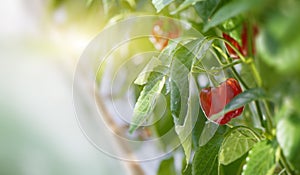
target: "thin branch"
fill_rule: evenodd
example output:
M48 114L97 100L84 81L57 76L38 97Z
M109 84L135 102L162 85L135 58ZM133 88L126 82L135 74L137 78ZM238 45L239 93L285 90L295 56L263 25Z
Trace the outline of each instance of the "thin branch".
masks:
M102 113L103 114L103 118L108 126L110 127L115 134L120 136L123 135L124 135L123 129L117 125L113 118L107 109L102 99L103 99L100 94L96 92L97 93L94 93L97 104L97 105ZM120 139L116 137L114 137L116 144L120 151L126 155L127 155L127 158L131 160L135 160L135 157L133 152L129 145ZM131 175L145 175L144 171L141 166L137 162L133 161L123 161L123 163Z

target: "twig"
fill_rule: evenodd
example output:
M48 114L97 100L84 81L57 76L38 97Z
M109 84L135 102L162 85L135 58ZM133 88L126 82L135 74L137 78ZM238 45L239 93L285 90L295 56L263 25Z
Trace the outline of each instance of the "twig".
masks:
M103 102L100 94L96 92L94 95L97 103L97 105L101 111L103 115L103 118L108 126L110 127L115 134L120 135L118 136L124 135L123 129L120 128L113 119L113 118L105 106L105 105ZM123 163L125 166L130 175L145 175L145 174L141 166L137 162L131 161L123 161ZM135 159L134 153L133 153L131 148L129 147L127 143L116 137L114 137L114 142L115 140L116 144L120 151L127 155L128 159L133 160Z

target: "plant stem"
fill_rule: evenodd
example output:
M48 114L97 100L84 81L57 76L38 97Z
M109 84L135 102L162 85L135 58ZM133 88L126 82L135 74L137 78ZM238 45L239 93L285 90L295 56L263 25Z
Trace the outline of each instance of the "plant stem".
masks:
M213 44L212 43L212 47L218 51L227 61L228 59L228 58L227 54L222 51L222 49ZM223 65L224 63L219 59L218 58L219 63Z
M112 130L116 135L123 135L124 133L123 129L121 129L113 119L113 118L106 107L102 99L104 98L98 93L96 92L95 91L94 95L96 102L97 105L101 111L103 115L102 116L106 123ZM118 148L123 154L127 155L128 159L134 160L136 159L133 151L128 144L118 137L114 137L114 140ZM145 173L141 166L141 165L136 162L132 161L124 161L123 163L128 172L133 175L144 175Z
M245 89L249 89L249 87L247 85L240 76L236 70L233 66L234 65L238 64L243 62L248 63L248 62L244 56L234 47L231 43L224 39L219 37L212 37L209 39L217 39L225 42L230 45L229 46L233 48L236 53L240 56L241 60L233 62L231 62L225 53L218 47L213 45L213 46L226 60L228 64L222 67L226 67L226 68L230 67L234 75L238 80L243 85ZM218 61L222 63L218 56L217 58L218 60Z
M230 63L223 66L222 65L222 69L227 69L225 68L233 67L235 65L242 63L242 61L240 60L236 61Z
M258 113L263 127L267 128L266 129L267 134L271 134L269 135L273 136L272 129L274 127L272 117L271 119L271 114L268 106L265 101L263 101L266 111L266 118L265 120L262 116L261 108L257 100L256 102L255 102ZM250 63L250 67L252 71L254 77L256 81L258 87L262 87L262 80L260 75L256 67L254 62L252 61ZM254 59L250 59L252 60Z
M253 30L252 25L250 20L248 20L246 24L247 32L247 37L248 35L247 42L247 50L248 48L247 52L250 57L253 57L253 51L252 53L253 49L252 47L253 45Z
M236 46L234 46L228 41L223 38L219 37L211 36L213 37L208 37L208 40L214 40L214 39L223 41L224 42L230 46L237 54L243 62L247 63L248 61L239 51L239 50L234 47Z
M217 39L223 41L231 47L237 54L240 57L241 61L247 63L245 64L250 64L250 67L257 84L258 88L262 86L262 81L259 73L253 61L253 59L252 57L247 59L239 52L239 50L234 47L231 43L224 39L219 37L212 37L209 39ZM272 121L270 116L267 116L267 122L263 117L263 116L261 108L258 101L255 101L255 104L257 111L258 116L261 122L262 127L264 127L265 128L267 133L272 135L272 128L273 126ZM248 85L244 81L233 66L230 64L232 64L224 52L219 48L215 46L212 46L222 55L223 55L229 65L231 65L231 68L232 72L245 89L249 89ZM247 51L252 55L252 45L250 44L251 45L250 47L251 51ZM251 40L250 43L252 42Z
M247 33L247 52L250 57L249 62L248 62L250 66L252 72L258 87L261 87L262 85L262 81L259 73L253 60L253 50L252 46L253 42L253 31L251 21L249 21L246 23ZM263 116L260 104L259 105L259 101L255 101L255 105L257 109L257 112L259 116L262 126L265 128L267 133L272 134L272 125L269 116L264 119Z
M242 85L243 85L245 89L249 89L248 85L245 83L238 73L234 67L231 67L232 72L234 75Z
M279 159L280 162L286 170L286 172L290 175L294 175L295 174L289 165L287 160L285 156L283 154L282 150L280 150L280 161Z
M219 68L216 68L212 70L223 70L233 66L241 63L241 61L234 61L236 62L232 62L228 64L226 64L224 65ZM208 72L210 72L205 69L201 69L203 68L197 66L193 66L193 73L197 73Z
M263 86L262 85L262 81L259 73L258 70L257 70L255 65L253 61L250 62L250 67L251 69L255 79L258 86L259 87ZM253 60L252 58L251 60Z
M262 126L266 129L266 133L269 135L273 136L272 129L274 126L272 121L270 112L267 105L264 103L266 111L267 111L266 119L263 118L263 113L262 115L261 107L258 101L255 101L255 103L259 117L261 121ZM257 70L255 65L253 61L251 62L250 63L250 67L253 73L253 77L254 76L258 87L261 87L262 85L262 81L259 72Z
M220 40L224 42L230 46L237 54L240 58L241 62L243 62L249 65L255 79L256 83L258 87L262 87L262 80L254 62L252 56L251 57L246 59L239 51L239 50L235 48L232 44L223 38L217 37L211 37L208 39L215 39ZM266 116L266 121L264 118L262 112L261 107L258 101L255 101L255 105L257 110L257 113L261 122L261 125L265 128L268 135L273 135L272 132L272 128L274 127L273 122L271 118L270 111L266 103L264 103L264 104L266 108L267 115ZM244 81L233 66L234 64L228 58L224 52L218 47L213 45L213 46L226 60L228 64L222 67L230 67L234 75L242 85L245 89L249 89L248 85ZM247 32L250 32L250 35L248 33L248 44L248 52L252 55L252 32L252 28ZM248 23L248 27L252 25L249 25ZM249 36L251 36L251 38L249 38ZM221 62L221 60L218 61Z
M267 126L266 122L263 117L263 116L259 103L259 101L255 101L255 105L257 110L258 115L260 119L262 127L266 128L266 131L269 132L269 130Z
M270 134L274 135L275 133L272 132L272 130L275 126L275 123L272 117L272 115L270 111L269 106L266 101L267 100L263 100L263 103L265 107L266 113L266 118L268 122L268 124L270 128Z

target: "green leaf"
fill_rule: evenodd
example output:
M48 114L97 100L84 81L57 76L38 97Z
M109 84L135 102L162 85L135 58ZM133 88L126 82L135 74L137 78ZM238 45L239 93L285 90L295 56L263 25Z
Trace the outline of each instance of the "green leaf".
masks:
M260 88L254 88L247 90L234 97L224 108L223 110L218 113L211 116L211 120L215 120L222 116L224 114L239 108L253 101L261 99L267 98L267 97L264 91Z
M158 14L163 8L164 8L174 1L175 0L152 0L152 4L153 4L157 11Z
M224 135L217 133L208 143L203 146L201 146L196 150L192 164L192 174L195 175L218 175L218 155L223 139Z
M260 1L258 0L239 0L237 1L233 1L220 8L212 17L207 23L204 27L204 31L206 31L212 27L214 27L220 24L230 18L236 16L253 8L260 4Z
M266 174L267 175L274 175L274 172L277 167L275 163L268 171Z
M186 0L182 3L181 3L179 7L175 10L171 12L171 14L175 14L181 11L190 6L195 4L196 3L200 1L206 1L204 0Z
M222 0L205 0L207 1L203 1L196 3L194 7L199 16L203 19L204 23L207 23L208 19L210 19L212 15L213 15L217 8L221 3Z
M167 96L161 96L161 97L157 99L157 103L154 109L153 114L153 121L156 121L153 126L155 130L158 137L160 137L160 141L166 146L170 145L169 144L169 139L173 139L168 134L168 137L162 137L169 132L172 132L175 140L176 138L177 140L177 134L175 133L173 119L169 108L170 104L170 99L169 95L165 95Z
M129 132L131 133L136 130L139 126L141 126L146 119L148 117L149 117L153 110L156 103L156 99L158 98L159 94L163 88L165 81L165 76L166 68L161 66L160 66L154 71L153 71L149 77L149 81L148 82L144 87L136 103L134 108L132 120L130 125Z
M212 138L215 134L219 127L219 125L213 122L209 121L207 121L206 124L205 124L200 137L199 142L199 146L203 146L204 145L212 139Z
M247 154L244 154L244 155L233 162L227 165L221 164L219 164L219 174L222 175L240 175L242 174L242 170L245 163L246 162Z
M174 158L172 157L168 158L170 159L166 159L161 162L158 169L157 175L172 175L176 174L176 169L174 163Z
M198 147L199 145L199 140L203 130L205 126L206 119L205 115L202 110L203 109L199 109L199 113L197 119L197 120L193 129L192 135L193 141L193 143L194 147Z
M150 60L145 67L138 76L134 82L135 84L139 85L143 85L147 83L149 75L153 70L156 67L160 65L169 66L170 63L174 53L176 50L176 48L179 44L182 39L178 39L177 42L169 41L169 43L165 49L159 54L158 58L154 57L151 59Z
M243 25L241 25L244 21L244 20L241 16L237 16L232 18L231 18L223 22L221 28L222 31L228 33L230 37L231 37L237 41L241 46L242 44L241 37Z
M170 81L171 109L172 115L174 119L176 133L177 133L184 150L186 157L186 161L189 162L192 146L192 131L197 119L198 114L199 110L199 95L196 84L192 82L193 78L190 72L193 62L195 58L202 58L208 49L210 47L202 47L205 40L203 39L198 39L192 41L181 47L175 52L174 57L171 64L171 71L170 75L171 83Z
M219 162L222 164L227 165L233 162L242 156L249 151L252 147L258 140L254 134L249 130L251 129L236 127L229 131L222 144L219 156Z
M188 92L189 86L188 77L191 70L192 65L195 58L202 58L205 54L209 47L201 47L210 42L207 42L203 39L197 39L189 42L185 45L181 46L174 54L170 68L170 82L171 104L171 108L172 116L174 117L175 123L182 125L184 121L187 112L187 108Z
M161 65L161 61L158 59L154 57L153 57L142 71L138 76L134 82L135 84L139 85L143 85L147 83L148 78L150 75L150 74L153 70L153 69L159 65Z
M192 147L192 131L196 122L199 110L199 105L200 107L199 100L198 91L196 83L192 80L193 76L190 74L188 78L189 82L189 91L187 105L188 107L183 126L175 122L175 130L183 147L186 158L187 165L190 159L190 158Z
M172 59L174 55L177 50L177 48L182 46L184 44L180 43L185 41L183 40L187 40L183 37L182 38L178 38L173 40L169 40L169 43L168 44L162 51L159 55L158 59L161 60L162 64L166 66L170 66Z
M263 89L259 88L253 88L248 90L247 90L238 95L227 104L224 109L225 109L226 112L236 109L245 105L253 101L261 99L267 98L266 94Z
M146 84L141 93L137 101L132 119L132 123L129 130L131 133L144 122L147 117L151 114L154 109L155 102L157 98L157 94L161 92L163 87L163 82L167 84L165 76L167 74L169 65L173 54L178 44L175 42L171 42L159 55L158 59L152 59L135 81L136 84L140 84L142 85ZM153 92L150 95L149 92Z
M243 171L243 175L265 174L270 173L269 170L274 166L275 162L275 150L271 144L267 144L269 143L267 141L263 141L255 144L251 150L250 149L249 154L246 160L247 160L245 165L244 166Z
M279 144L282 149L283 153L292 164L293 164L294 168L298 170L298 173L300 173L300 158L299 154L300 146L300 115L296 113L294 113L286 117L282 118L277 125L277 130L276 128L277 134L277 139Z
M183 167L182 174L183 175L192 175L192 164L188 164L188 165Z
M170 103L171 112L176 124L183 124L187 111L188 105L187 107L188 96L188 92L189 88L188 79L189 70L181 63L178 61L173 61L170 69L171 73L170 78L170 91L171 99L170 97L171 105Z
M190 175L193 173L191 172L192 164L190 162L186 162L186 159L184 158L182 159L181 168L181 175Z

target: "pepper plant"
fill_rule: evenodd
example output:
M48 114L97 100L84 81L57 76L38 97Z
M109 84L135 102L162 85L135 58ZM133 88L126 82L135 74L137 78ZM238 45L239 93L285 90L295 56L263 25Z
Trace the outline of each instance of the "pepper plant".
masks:
M175 47L165 47L160 50L168 52L168 61L159 65L165 69L164 73L157 73L154 68L143 85L135 106L132 122L129 131L134 132L150 115L155 109L156 93L164 93L170 101L168 106L172 121L182 145L185 158L181 173L198 175L209 174L243 174L247 175L260 174L300 174L300 140L299 83L300 52L298 48L300 39L299 24L292 23L300 19L298 9L299 3L295 1L288 2L272 1L247 1L243 0L229 1L222 0L190 1L168 1L152 0L158 14L165 14L185 20L203 34L203 38L196 38ZM189 81L192 77L196 78L200 76L206 76L212 87L207 84L203 85L198 81L199 101L193 101L190 91L191 86ZM220 67L210 67L204 64L203 59L211 59L210 54L219 62ZM182 133L188 128L192 127L189 117L196 123L187 139L181 137ZM173 159L168 158L162 162L161 166L172 166ZM200 111L194 112L192 102L201 105ZM216 77L219 71L226 73L221 81ZM182 17L184 13L192 13L192 18ZM157 174L168 174L162 169ZM280 11L286 11L289 16ZM200 53L200 56L193 53Z
M190 30L185 30L178 24L166 19L154 21L149 33L149 38L144 44L149 44L160 53L154 62L150 61L145 68L148 73L142 72L135 79L133 88L136 96L135 105L128 132L132 134L138 132L141 128L149 131L149 135L162 136L168 132L171 128L175 128L176 137L180 140L180 149L175 151L184 155L181 165L175 164L176 157L169 155L161 163L156 174L212 175L223 174L265 175L278 174L300 174L300 35L300 3L296 0L285 1L275 0L159 0L146 1L138 0L108 1L102 0L106 12L120 4L128 4L122 7L127 13L142 12L144 6L149 10L143 13L161 16L165 16L182 21L199 32L202 36L189 38L182 37ZM143 126L145 121L156 120L157 114L161 106L165 106L162 118L150 126ZM163 104L158 94L162 94L166 100ZM169 142L163 141L163 146L168 147ZM96 2L88 1L89 6Z

